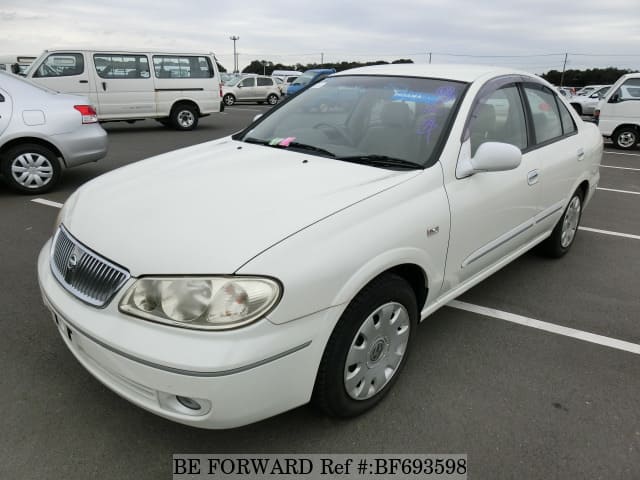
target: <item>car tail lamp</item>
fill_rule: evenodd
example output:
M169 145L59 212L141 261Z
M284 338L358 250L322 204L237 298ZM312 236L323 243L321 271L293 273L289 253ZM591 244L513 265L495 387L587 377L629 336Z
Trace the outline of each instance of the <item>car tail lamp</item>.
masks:
M88 105L75 105L74 108L81 113L82 117L82 123L85 124L97 123L98 120L96 111L92 106Z
M594 112L594 122L597 124L599 124L600 110L601 109L596 109Z

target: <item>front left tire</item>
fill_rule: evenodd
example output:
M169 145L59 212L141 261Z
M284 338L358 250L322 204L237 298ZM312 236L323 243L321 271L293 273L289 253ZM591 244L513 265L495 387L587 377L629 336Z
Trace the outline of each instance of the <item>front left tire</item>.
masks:
M5 179L13 189L21 193L35 195L50 191L58 182L61 175L61 167L56 154L50 148L37 144L23 144L10 148L2 157L0 168Z
M349 305L338 322L326 346L317 375L311 403L330 416L349 417L361 414L370 409L380 402L393 386L406 362L418 320L418 310L415 293L405 279L393 274L386 274L375 279L362 290Z

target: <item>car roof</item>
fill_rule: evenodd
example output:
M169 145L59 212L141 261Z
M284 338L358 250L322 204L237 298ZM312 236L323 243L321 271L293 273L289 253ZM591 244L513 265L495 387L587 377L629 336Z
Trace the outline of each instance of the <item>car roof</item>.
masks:
M343 71L335 75L360 75L364 74L379 75L390 75L407 76L431 78L438 78L465 82L472 82L480 78L503 75L519 75L536 78L532 73L501 67L497 67L482 65L458 64L387 64L355 68Z

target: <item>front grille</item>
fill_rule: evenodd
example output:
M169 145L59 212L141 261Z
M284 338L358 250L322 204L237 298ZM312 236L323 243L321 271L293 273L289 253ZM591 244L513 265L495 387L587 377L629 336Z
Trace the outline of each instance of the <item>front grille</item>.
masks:
M60 226L54 237L51 253L51 268L54 275L64 288L82 301L97 307L103 307L107 304L130 277L129 271L113 263L87 248L69 234L64 227Z

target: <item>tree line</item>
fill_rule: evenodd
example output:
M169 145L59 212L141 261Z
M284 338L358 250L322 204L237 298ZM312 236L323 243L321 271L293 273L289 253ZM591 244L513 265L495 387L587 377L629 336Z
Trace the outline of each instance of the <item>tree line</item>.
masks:
M382 60L367 62L344 61L335 63L327 62L322 64L316 63L312 63L304 64L298 63L290 65L285 65L281 63L274 63L270 61L262 60L254 60L246 67L242 71L242 73L247 73L271 75L274 70L295 70L303 72L309 69L326 68L333 68L337 71L341 71L354 68L373 65L398 64L415 63L410 59L398 59L391 62Z
M557 70L551 70L541 75L541 77L553 84L559 86L561 82L565 86L581 87L587 85L606 85L615 83L622 75L634 72L633 70L610 67L606 68L597 68L582 70L577 70L571 69L565 71L563 79L562 72Z

